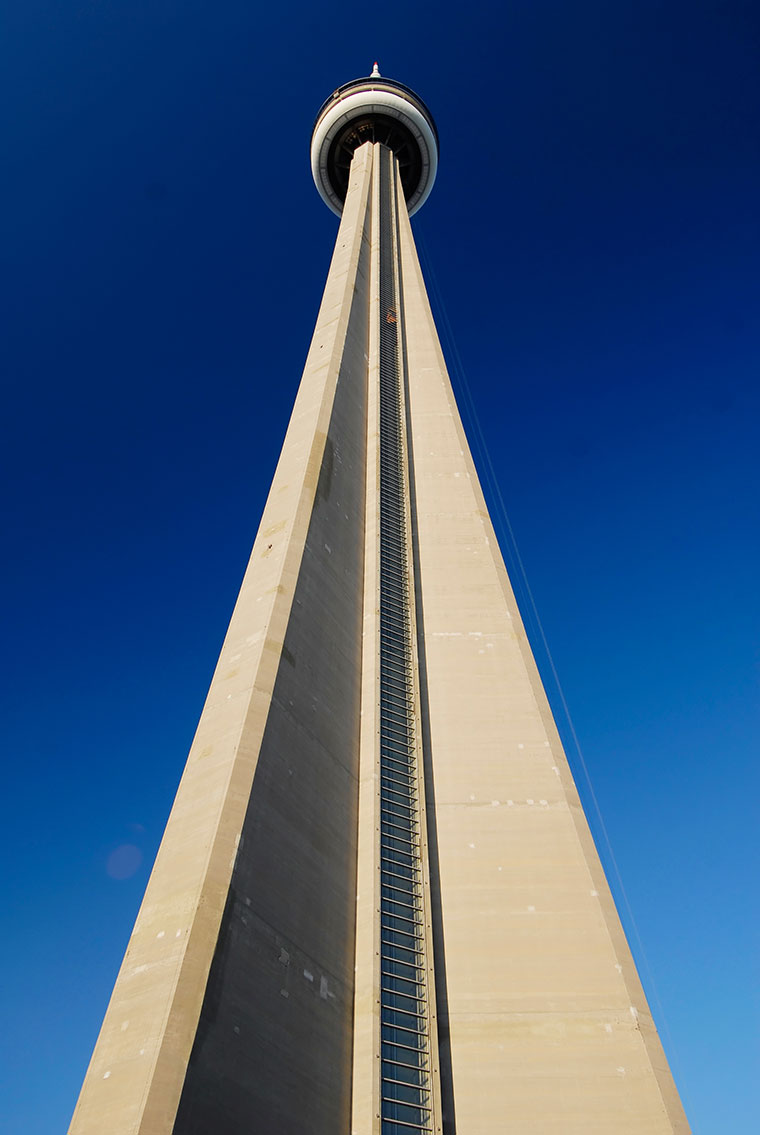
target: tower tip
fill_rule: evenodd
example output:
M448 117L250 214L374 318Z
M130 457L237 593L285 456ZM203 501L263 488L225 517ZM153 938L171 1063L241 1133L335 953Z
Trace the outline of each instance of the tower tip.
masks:
M378 66L378 62L376 60L373 64L373 69L370 76L372 78L381 77Z

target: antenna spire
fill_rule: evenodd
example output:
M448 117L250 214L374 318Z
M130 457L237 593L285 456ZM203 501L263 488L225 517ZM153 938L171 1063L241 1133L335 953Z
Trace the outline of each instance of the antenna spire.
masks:
M378 62L376 60L373 65L373 69L370 76L372 78L381 77L378 66Z

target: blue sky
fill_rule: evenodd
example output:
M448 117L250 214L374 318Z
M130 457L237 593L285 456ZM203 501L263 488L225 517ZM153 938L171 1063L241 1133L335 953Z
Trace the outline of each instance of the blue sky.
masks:
M482 430L622 879L623 895L577 753L568 750L695 1135L751 1132L758 1112L750 1091L757 1006L749 994L757 937L758 360L760 151L757 141L759 17L752 2L536 0L508 4L272 5L206 0L27 0L4 8L2 223L5 531L3 926L0 962L6 981L1 1065L9 1077L0 1128L9 1135L46 1135L66 1128L165 822L255 532L304 361L337 226L310 183L307 146L314 113L334 86L379 66L418 90L434 112L442 141L438 184L415 222L440 320L452 325L445 344L464 403L463 374L478 415L464 414L472 437ZM525 613L564 737L570 735L533 618ZM497 526L506 533L494 489L486 485Z

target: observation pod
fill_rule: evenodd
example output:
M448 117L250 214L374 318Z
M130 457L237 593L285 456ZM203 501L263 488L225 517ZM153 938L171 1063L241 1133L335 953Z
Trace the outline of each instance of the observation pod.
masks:
M398 161L401 182L410 216L414 214L427 199L435 180L438 162L438 134L433 117L423 101L408 87L398 82L381 77L376 64L370 77L352 81L336 89L320 108L312 133L311 160L313 178L320 196L334 214L341 216L347 191L350 167L355 150L367 141L381 142L394 152Z

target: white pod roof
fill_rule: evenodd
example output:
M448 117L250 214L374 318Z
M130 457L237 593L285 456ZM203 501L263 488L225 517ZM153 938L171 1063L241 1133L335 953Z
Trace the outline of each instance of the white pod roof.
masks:
M354 150L367 141L382 142L394 151L399 162L399 170L410 216L417 211L428 197L436 176L438 160L438 139L434 120L422 100L405 85L380 77L376 63L371 77L354 81L337 89L323 105L317 117L311 140L311 161L313 177L320 196L336 215L341 215L348 183L348 175Z

